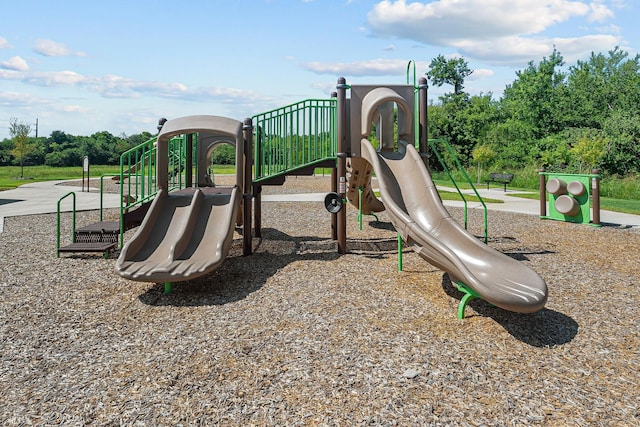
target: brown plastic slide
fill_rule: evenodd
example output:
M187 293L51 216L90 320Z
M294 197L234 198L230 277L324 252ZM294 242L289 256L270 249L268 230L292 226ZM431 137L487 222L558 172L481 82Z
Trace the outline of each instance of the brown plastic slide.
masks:
M125 245L115 267L121 276L132 280L154 282L174 282L187 280L200 276L216 269L225 259L232 243L237 210L240 203L240 193L237 187L226 193L208 194L212 189L191 189L171 193L161 190L154 200L147 215L134 237Z
M241 201L244 169L242 163L244 147L241 122L220 116L199 115L183 117L167 121L158 136L157 149L157 171L156 178L159 190L137 232L124 246L116 264L116 269L121 276L132 280L151 282L174 282L190 280L215 270L225 259L232 244L236 217ZM224 188L211 187L191 188L168 192L168 141L175 135L197 133L202 141L213 136L223 136L236 144L236 183L234 187Z
M548 296L546 283L537 273L522 263L484 244L456 222L444 207L428 170L414 147L401 140L398 152L377 152L367 139L361 139L361 155L372 165L378 180L382 200L398 233L426 261L448 273L453 281L462 282L491 304L510 311L526 313L535 312L543 308Z

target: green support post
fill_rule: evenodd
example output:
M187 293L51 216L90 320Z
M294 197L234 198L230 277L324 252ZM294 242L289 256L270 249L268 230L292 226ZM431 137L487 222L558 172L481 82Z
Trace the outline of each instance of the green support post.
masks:
M359 230L362 230L363 224L363 220L362 203L362 199L363 191L362 187L358 187L359 203L358 220L359 226Z
M398 232L397 236L398 246L398 271L402 271L403 269L403 244L401 235Z
M167 295L171 293L172 291L172 283L170 282L165 282L164 285L164 294Z
M57 229L56 252L56 256L59 257L59 251L61 243L61 236L60 238L61 230L61 202L67 197L71 196L72 200L72 243L75 243L76 216L76 196L75 192L69 192L60 198L57 203Z
M459 304L458 309L457 317L460 319L464 319L465 315L464 316L466 306L472 301L476 299L481 299L481 296L461 282L456 282L455 286L458 290L464 294Z

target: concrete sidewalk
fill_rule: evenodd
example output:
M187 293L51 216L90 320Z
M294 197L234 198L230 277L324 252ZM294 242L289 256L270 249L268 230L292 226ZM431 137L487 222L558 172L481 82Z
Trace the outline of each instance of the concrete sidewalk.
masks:
M95 210L100 208L100 195L98 190L93 188L88 192L82 192L82 187L65 185L60 185L66 181L52 181L31 183L23 185L16 189L0 192L0 232L3 231L5 217L36 214L53 213L57 212L57 202L61 197L70 192L76 192L76 210ZM507 211L533 215L540 215L540 205L538 200L514 197L519 191L496 189L483 189L477 188L478 192L483 199L501 199L503 203L485 203L489 210ZM601 210L600 218L603 225L615 225L623 227L640 227L640 215L634 215ZM326 193L309 193L307 194L291 194L263 195L261 199L265 202L293 202L312 201L323 202ZM119 194L105 193L103 197L103 208L116 208L120 206ZM72 210L72 201L70 196L61 203L61 211L68 212ZM463 207L464 203L460 201L444 201L445 206ZM480 202L468 202L468 209L483 209ZM452 188L438 187L442 190L457 191ZM473 190L463 190L464 194L473 194Z
M484 189L476 188L477 192L485 201L488 210L506 211L540 216L540 201L521 197L516 197L515 194L530 193L525 191L507 190L506 192L501 189ZM600 223L603 225L612 225L624 227L640 227L640 215L634 215L604 210L600 210ZM462 201L444 201L445 206L454 206L461 207L465 205ZM482 204L478 202L468 202L467 204L469 209L482 209ZM502 200L504 203L486 203L488 199ZM441 190L457 192L454 188L438 187ZM476 195L472 190L462 190L463 194ZM547 204L547 214L549 213Z
M539 200L517 197L514 195L528 192L509 190L505 192L501 189L484 189L476 188L477 192L483 199L488 210L505 211L540 216L540 204ZM612 225L624 227L640 227L640 215L627 214L603 210L600 211L600 220L602 225ZM324 199L326 193L310 193L308 194L289 194L263 195L261 199L265 202L317 201L321 203ZM460 207L464 207L464 201L459 201L443 200L444 206ZM467 202L468 209L473 209L482 210L484 206L479 202ZM457 193L457 189L440 186L437 189ZM461 190L464 195L476 195L472 190ZM504 203L490 203L486 201L490 199L500 200Z
M100 194L98 189L91 187L89 192L83 192L80 186L59 185L70 180L63 181L55 181L37 182L25 184L15 189L0 192L0 232L3 231L5 217L51 213L57 212L57 204L59 199L69 192L76 192L76 211L100 209ZM120 206L119 195L106 192L103 196L103 208L116 208ZM73 204L71 196L61 202L61 212L71 212Z

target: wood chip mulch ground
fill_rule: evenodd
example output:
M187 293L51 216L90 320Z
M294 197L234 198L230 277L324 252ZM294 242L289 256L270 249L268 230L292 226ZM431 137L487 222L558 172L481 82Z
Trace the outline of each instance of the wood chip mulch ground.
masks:
M530 315L507 312L475 300L467 309L465 320L455 317L460 297L446 274L404 249L404 271L398 272L396 235L385 214L365 218L363 230L358 229L355 209L348 207L348 255L339 255L330 233L330 215L319 202L263 202L263 238L253 238L253 256L242 257L241 236L237 235L229 257L217 272L193 281L175 284L171 294L165 295L161 284L131 282L117 276L114 260L94 255L55 256L56 214L7 218L0 239L0 424L10 426L43 425L167 425L252 425L337 426L362 425L505 426L640 426L640 230L607 226L599 228L539 219L535 216L489 211L489 245L530 266L545 279L551 291L546 309ZM282 188L265 188L264 193L328 191L325 178L292 178ZM473 211L468 229L479 237L483 218ZM79 226L97 221L97 211L78 214ZM461 210L451 208L453 216L462 217ZM68 230L70 218L64 217L63 229Z

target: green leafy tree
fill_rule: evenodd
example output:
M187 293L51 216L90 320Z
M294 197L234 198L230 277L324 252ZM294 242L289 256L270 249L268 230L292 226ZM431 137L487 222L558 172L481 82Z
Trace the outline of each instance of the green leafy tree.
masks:
M635 110L628 111L623 110L613 112L609 118L603 123L603 131L607 136L608 142L604 156L601 162L602 166L606 172L623 176L629 174L636 173L640 173L640 114Z
M229 144L221 144L214 149L211 155L210 163L213 165L228 165L235 164L235 147Z
M468 165L472 159L472 152L475 146L484 142L491 128L495 124L499 114L496 102L492 100L491 94L474 96L469 96L464 93L458 96L452 95L440 105L429 106L429 130L432 137L446 139L456 150L463 164Z
M18 161L20 166L20 178L24 178L24 161L27 156L36 152L38 147L29 140L29 134L31 131L31 126L22 122L18 122L17 118L10 118L9 131L14 143L13 148L10 152Z
M640 103L640 55L630 58L628 53L623 51L617 47L606 54L592 52L589 59L585 61L578 61L575 66L570 67L567 83L571 108L566 111L570 126L600 128L613 112L622 110L635 111Z
M487 134L486 141L493 146L497 154L496 158L494 161L494 167L505 170L522 168L531 163L535 153L534 132L531 125L527 122L511 118L507 118L499 121L490 128Z
M490 145L486 144L480 144L475 147L472 153L473 160L476 162L477 168L477 183L481 183L482 170L483 166L488 164L496 157L496 153Z
M589 173L591 168L592 170L604 155L607 143L607 139L602 135L591 137L584 134L570 150L570 153L577 159L579 172L584 173Z
M469 67L467 62L463 57L447 59L441 54L432 60L429 66L430 70L426 74L431 83L436 86L441 86L444 84L451 84L454 88L453 95L459 95L463 93L465 78L472 74L474 72Z
M530 163L534 163L537 166L541 166L549 171L566 172L567 167L572 163L572 157L566 132L552 134L536 141L535 146L531 152L531 159Z
M531 61L526 69L516 72L517 79L506 87L501 103L501 109L507 118L523 122L531 128L536 139L561 131L564 127L564 109L569 107L563 100L566 93L565 74L557 69L564 64L562 55L555 49L549 58L545 58L537 65Z

